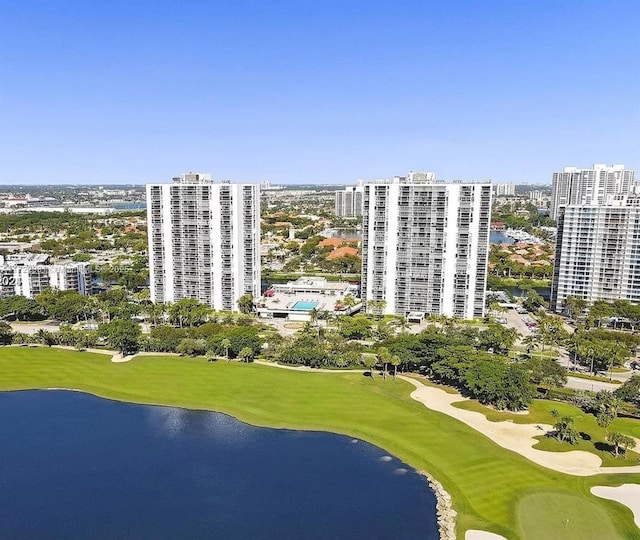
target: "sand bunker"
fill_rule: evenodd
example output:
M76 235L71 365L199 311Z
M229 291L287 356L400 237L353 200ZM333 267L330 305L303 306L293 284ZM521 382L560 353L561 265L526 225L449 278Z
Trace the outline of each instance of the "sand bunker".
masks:
M640 527L640 485L636 484L624 484L618 487L600 486L595 486L591 488L591 493L596 496L618 502L630 508L633 513L636 526Z
M597 455L583 451L551 452L534 449L533 446L539 442L534 438L552 430L552 426L543 424L516 424L510 421L496 422L491 422L482 413L456 408L453 404L467 399L458 394L450 394L438 388L426 386L416 379L404 376L398 377L414 385L416 389L411 393L411 397L424 405L428 408L448 415L459 420L488 437L502 447L513 451L542 466L564 473L579 476L586 476L609 473L640 473L640 466L612 467L601 467L602 461Z

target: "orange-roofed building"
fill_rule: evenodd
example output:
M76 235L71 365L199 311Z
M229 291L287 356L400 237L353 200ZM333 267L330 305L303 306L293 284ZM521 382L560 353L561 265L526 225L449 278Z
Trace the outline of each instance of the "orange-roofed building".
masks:
M327 238L319 242L318 246L321 248L326 247L330 247L335 248L343 244L343 240L339 238Z
M332 260L343 257L349 255L354 256L358 256L358 250L355 248L347 246L343 246L336 249L327 255L327 260Z

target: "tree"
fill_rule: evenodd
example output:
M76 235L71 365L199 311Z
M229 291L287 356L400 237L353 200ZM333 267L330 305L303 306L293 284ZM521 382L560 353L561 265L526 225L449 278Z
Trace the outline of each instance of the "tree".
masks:
M51 347L51 345L55 345L56 341L55 337L52 333L47 330L41 328L35 333L35 338L41 343L47 347Z
M227 338L222 339L222 340L220 344L223 348L225 352L225 356L227 360L228 363L230 359L229 354L229 350L231 346L231 340Z
M186 337L186 329L176 328L170 325L159 325L151 329L149 336L152 350L159 352L176 352L181 340Z
M540 294L533 289L529 289L523 301L523 305L527 310L531 311L535 311L541 307L546 307L546 303Z
M383 363L383 376L386 381L387 375L387 367L391 360L392 355L387 347L380 347L377 351L377 355L379 360Z
M574 427L574 419L569 416L564 416L557 422L553 426L556 432L556 438L561 442L568 442L571 444L575 444L579 438L579 434Z
M204 340L201 339L185 338L182 339L177 348L177 352L182 355L193 356L197 356L205 354L206 350L206 344Z
M158 324L158 321L162 319L164 315L165 307L163 303L150 303L146 304L143 311L154 326Z
M400 357L397 355L393 355L391 358L390 362L394 367L393 377L396 378L397 374L397 367L400 365L401 361Z
M544 388L547 392L552 387L561 387L565 385L567 381L567 369L557 363L555 359L546 357L536 356L529 359L525 364L526 369L529 371L530 379L533 383L538 384Z
M0 318L11 317L18 321L25 320L32 320L40 318L42 313L41 308L36 301L19 295L15 295L0 300Z
M494 323L489 323L488 327L479 333L479 344L483 349L492 351L499 354L507 354L514 344L519 335L516 329L512 328L508 328L500 324Z
M603 428L608 432L608 428L615 418L615 416L610 409L604 407L598 414L596 418L597 424L598 426Z
M0 345L10 345L13 340L13 332L11 326L7 323L3 321L0 321Z
M562 319L560 317L543 314L539 319L539 327L537 333L540 337L543 351L545 345L558 345L563 342L568 338L568 334L564 328Z
M620 448L624 449L626 454L627 450L635 448L636 444L635 440L631 437L630 437L618 432L612 432L607 435L607 441L612 443L614 446L615 456L618 457Z
M254 309L254 300L252 294L245 294L238 299L238 306L241 313L245 314L249 314L253 313Z
M343 305L349 309L354 307L358 303L355 297L351 294L348 294L343 297L342 301L342 305Z
M340 331L340 335L347 339L364 339L370 337L371 333L371 322L365 316L356 316L354 317L345 317L342 321Z
M106 338L110 346L118 349L123 356L132 353L137 352L138 348L138 343L141 333L139 324L129 319L116 319L108 323L100 325L98 332Z
M361 363L369 370L371 378L374 378L374 368L377 363L378 359L377 355L372 353L361 353Z
M248 363L252 361L254 357L254 352L252 348L250 347L245 347L240 351L239 356L243 362L247 362Z
M618 388L614 392L615 396L619 399L626 402L631 403L637 406L640 406L640 375L633 375Z
M387 304L385 300L369 300L367 303L367 307L371 309L371 311L375 314L378 319L381 319L385 308Z
M175 324L177 322L181 328L185 325L190 327L204 323L206 321L210 308L205 304L200 302L196 299L188 298L183 298L173 304L169 305L168 310L170 316L170 320Z
M586 308L588 304L586 300L582 298L570 295L564 300L565 308L570 318L576 320L582 312Z

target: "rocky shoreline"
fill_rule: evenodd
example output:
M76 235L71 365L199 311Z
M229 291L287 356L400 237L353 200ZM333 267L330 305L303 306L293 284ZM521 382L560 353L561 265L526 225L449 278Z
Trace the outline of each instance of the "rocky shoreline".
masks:
M450 494L445 490L441 484L426 471L419 471L421 475L426 477L430 486L433 490L435 494L437 502L436 506L437 512L437 521L441 540L456 540L456 535L455 528L457 512L453 508Z

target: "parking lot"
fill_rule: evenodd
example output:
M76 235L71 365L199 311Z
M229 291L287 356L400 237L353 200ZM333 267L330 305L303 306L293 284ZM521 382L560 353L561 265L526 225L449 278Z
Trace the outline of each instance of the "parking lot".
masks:
M523 337L525 337L531 334L531 329L527 326L525 321L532 319L527 315L518 314L514 308L510 308L503 314L507 320L507 327L515 328Z

